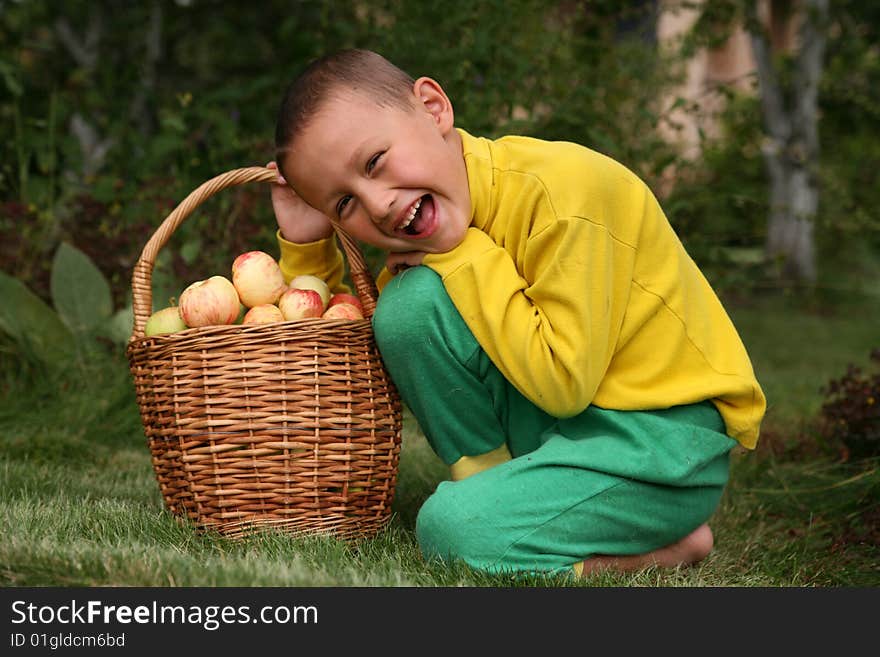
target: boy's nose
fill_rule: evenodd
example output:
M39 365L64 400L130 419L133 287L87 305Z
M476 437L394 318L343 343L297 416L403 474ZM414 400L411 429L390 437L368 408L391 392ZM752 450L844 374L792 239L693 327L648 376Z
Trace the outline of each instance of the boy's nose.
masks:
M362 196L362 202L370 217L373 222L378 224L383 222L390 212L393 201L392 195L386 191L373 187L365 190Z

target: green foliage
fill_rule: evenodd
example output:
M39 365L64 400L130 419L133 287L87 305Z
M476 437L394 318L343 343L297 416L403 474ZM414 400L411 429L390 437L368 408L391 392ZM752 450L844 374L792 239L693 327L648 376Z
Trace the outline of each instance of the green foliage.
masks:
M51 289L54 305L62 320L74 334L85 334L94 333L99 326L109 320L112 310L112 302L109 284L104 276L84 253L66 243L62 243L56 252L51 275Z
M830 5L833 22L828 31L828 48L825 67L826 73L822 79L821 96L824 111L823 123L833 128L834 132L850 131L877 125L880 120L880 55L876 47L880 37L880 5L854 0L832 0Z
M80 345L89 344L91 340L97 337L109 338L118 344L123 344L130 335L133 314L130 306L118 310L114 313L109 283L106 278L85 253L62 241L55 253L51 274L51 288L53 304L61 319L71 331Z
M82 344L94 337L106 337L118 344L124 344L130 335L133 322L133 315L131 304L114 312L110 287L106 278L87 255L66 242L62 242L56 251L51 272L51 288L53 303L62 320Z
M0 271L0 297L5 301L0 307L0 371L8 376L28 378L42 374L46 368L46 364L66 361L74 351L73 336L54 310L33 293L20 281Z
M0 18L1 82L16 93L0 103L0 195L34 207L45 223L34 239L47 240L49 253L65 238L87 253L109 277L116 301L149 229L154 229L175 204L205 180L234 167L265 163L273 157L274 120L282 90L299 68L324 51L351 46L375 48L416 76L424 74L438 79L451 94L460 126L479 134L526 133L581 141L620 158L646 174L658 168L660 141L642 139L656 119L651 96L656 88L652 77L662 71L647 31L633 29L648 16L642 2L601 0L584 6L530 0L435 3L381 0L360 3L267 1L258 12L243 12L237 3L202 0L185 3L139 3L125 7L111 0L76 0L61 7L41 1L7 4ZM274 250L274 222L265 189L228 193L186 221L171 248L189 245L186 258L175 251L172 266L179 278L189 280L228 267L228 256L247 247ZM76 115L94 130L95 144L107 148L104 158L92 159L70 127ZM89 249L92 239L115 244L109 252ZM79 55L70 48L71 36L81 46ZM379 264L379 254L367 251L374 266ZM636 98L627 94L633 87L642 90ZM37 293L48 299L48 291L37 285Z
M9 376L42 377L49 371L77 365L81 370L88 360L99 354L101 339L119 347L123 346L132 332L133 314L130 306L114 311L108 281L85 253L63 242L56 251L51 272L53 308L48 305L21 281L0 271L0 293L5 302L0 308L0 371Z
M716 548L725 551L714 567L722 569L724 563L762 577L766 586L876 586L880 581L877 558L880 554L880 525L877 521L880 498L880 471L877 458L843 463L822 458L781 461L772 458L756 459L746 458L733 459L731 482L713 522L716 536ZM739 544L739 553L731 551L731 541Z
M743 295L738 304L728 304L729 312L748 350L755 372L768 400L768 407L759 448L771 445L774 436L784 436L786 440L808 443L809 451L825 451L817 442L813 425L820 412L824 398L819 389L823 384L845 370L848 363L857 362L877 344L877 328L880 324L880 305L868 295L841 297L834 306L823 304L817 308L808 307L794 295L782 290L771 293Z
M876 173L880 168L880 142L876 139L880 131L880 53L877 48L880 37L880 7L875 3L865 3L852 0L831 0L832 24L829 29L825 71L820 88L822 167L820 209L817 225L820 257L826 271L834 273L834 286L876 293L875 281L880 274L880 188L876 183Z
M702 141L702 158L697 162L678 162L675 187L663 202L666 214L690 253L716 288L725 292L751 289L763 281L763 244L769 207L766 177L760 151L762 136L757 98L749 95L730 93L721 120L722 137Z
M681 236L715 284L732 287L765 285L767 269L760 259L768 207L766 178L761 160L760 110L756 99L733 97L722 141L704 143L705 159L698 165L683 161L654 128L665 119L658 103L681 67L655 49L656 7L636 0L577 3L530 0L430 3L390 0L349 3L325 0L295 3L267 0L257 12L242 12L239 4L220 0L123 4L110 0L5 2L0 20L0 166L0 258L11 257L15 265L4 265L47 302L51 298L46 263L59 244L66 240L87 254L108 277L115 306L125 305L131 269L149 235L178 202L204 181L231 168L265 163L273 157L274 118L284 85L312 58L332 49L355 46L379 50L412 74L436 77L451 94L459 126L482 135L516 133L581 142L623 162L665 195L669 165L679 172L672 198L662 200ZM833 0L822 90L822 196L816 232L824 284L857 285L879 274L880 229L875 208L880 207L880 190L870 178L880 165L880 61L876 49L879 19L873 3ZM235 253L254 248L275 251L274 224L267 190L259 186L222 193L187 220L169 244L169 269L178 280L186 282L226 269ZM746 17L744 0L709 2L688 45L692 49L721 44L733 21ZM91 151L72 128L77 116L94 133ZM368 247L365 252L374 271L382 263L382 255Z
M880 274L880 189L873 181L880 162L880 148L876 139L880 126L880 57L876 48L880 33L880 14L875 3L862 3L855 0L831 0L828 23L823 26L827 40L819 98L820 164L818 172L820 203L814 225L820 280L815 294L826 298L847 291L872 292L871 282ZM700 169L692 175L686 168L684 184L677 185L669 205L673 220L692 252L716 284L746 290L785 284L773 275L774 264L753 257L744 269L739 255L761 251L769 208L767 179L760 156L763 137L761 109L757 98L736 98L725 117L723 135L718 142L706 141ZM700 17L685 43L684 54L723 43L737 22L744 22L749 30L765 30L753 21L752 3L745 0L720 0L703 4ZM790 91L796 53L777 53L775 62L784 92ZM797 3L774 2L774 11L791 11ZM741 226L741 236L735 237L735 226Z
M548 71L566 73L547 76L541 105L530 133L543 138L575 141L616 158L645 179L651 187L658 189L664 168L678 159L674 146L663 140L656 128L662 120L664 89L676 79L675 66L657 51L653 39L653 14L647 5L636 3L591 3L590 9L565 17L558 29L561 40L555 59L548 63Z

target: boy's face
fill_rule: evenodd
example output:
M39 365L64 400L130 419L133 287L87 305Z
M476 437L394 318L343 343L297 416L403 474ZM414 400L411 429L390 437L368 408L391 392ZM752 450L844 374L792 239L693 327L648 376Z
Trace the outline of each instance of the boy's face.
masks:
M414 86L413 109L383 107L355 92L328 100L294 143L292 151L286 158L284 169L292 186L308 204L326 214L354 238L389 252L421 251L427 253L441 253L451 250L463 240L471 219L470 196L459 134L454 130L451 105L437 83L422 77Z

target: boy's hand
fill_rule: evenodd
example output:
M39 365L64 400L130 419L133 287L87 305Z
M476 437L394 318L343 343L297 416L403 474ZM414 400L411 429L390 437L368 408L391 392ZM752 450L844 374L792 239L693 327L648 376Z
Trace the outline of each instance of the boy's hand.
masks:
M411 251L407 252L393 252L389 253L386 259L386 267L394 276L405 269L421 264L422 260L425 256L425 252L419 251Z
M271 185L271 199L276 220L282 236L285 240L296 243L308 243L329 237L334 233L329 217L310 206L298 196L279 173L276 180ZM277 171L277 165L275 161L267 162L266 167Z

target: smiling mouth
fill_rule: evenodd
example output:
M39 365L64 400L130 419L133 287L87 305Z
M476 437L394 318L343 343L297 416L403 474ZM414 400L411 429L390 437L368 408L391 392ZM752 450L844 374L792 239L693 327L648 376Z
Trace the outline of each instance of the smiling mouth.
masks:
M408 236L415 237L421 235L427 227L427 223L423 214L423 204L430 203L430 195L426 194L415 201L409 210L407 215L394 232L402 233Z

